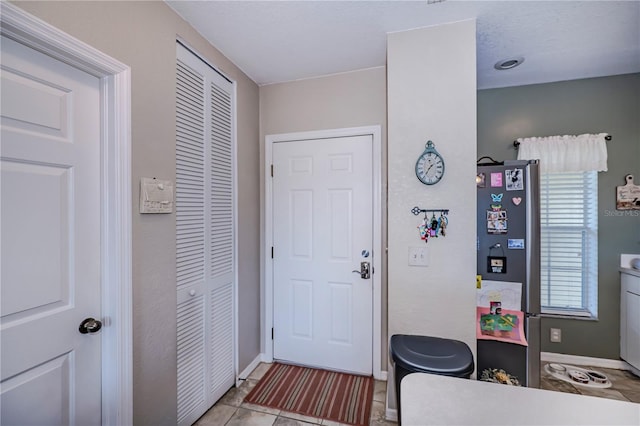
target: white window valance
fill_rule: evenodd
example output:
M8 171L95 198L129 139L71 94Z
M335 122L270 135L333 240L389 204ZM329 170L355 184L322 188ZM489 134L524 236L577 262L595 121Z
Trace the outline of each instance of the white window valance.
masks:
M519 138L518 159L532 160L536 159L540 160L540 172L553 173L588 171L607 171L607 150L605 138L607 133L596 134L570 135L542 137Z

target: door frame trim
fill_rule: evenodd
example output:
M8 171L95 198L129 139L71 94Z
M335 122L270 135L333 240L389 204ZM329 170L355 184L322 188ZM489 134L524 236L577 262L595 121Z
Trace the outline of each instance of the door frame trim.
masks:
M273 362L273 341L271 337L271 330L273 326L273 266L271 256L271 248L273 244L273 194L271 174L271 166L273 158L273 147L274 143L300 140L321 139L368 135L372 136L373 147L373 162L372 166L373 178L373 268L376 272L372 274L373 296L372 362L374 379L383 379L381 363L382 308L381 304L382 290L382 259L383 253L382 242L382 148L381 125L370 126L267 135L265 139L264 186L264 206L265 228L263 251L264 267L264 283L262 287L261 309L262 315L262 336L263 362Z
M129 67L30 14L10 3L2 1L0 5L0 34L99 78L101 94L101 274L102 319L105 326L101 334L102 354L101 392L102 396L102 424L133 425L132 368L132 339L131 208L131 110L130 91L131 79Z

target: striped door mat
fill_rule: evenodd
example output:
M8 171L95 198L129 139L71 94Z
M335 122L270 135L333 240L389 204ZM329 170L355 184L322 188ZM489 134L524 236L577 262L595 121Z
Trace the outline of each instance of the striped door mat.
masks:
M372 402L374 382L372 377L368 377L290 365L275 363L245 398L246 402L329 420L356 425L368 425Z

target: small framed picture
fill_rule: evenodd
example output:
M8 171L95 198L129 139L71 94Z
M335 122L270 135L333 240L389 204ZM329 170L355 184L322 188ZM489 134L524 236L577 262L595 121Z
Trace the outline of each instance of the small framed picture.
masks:
M507 191L524 190L523 179L523 170L518 168L511 170L505 170L506 189Z
M487 210L486 214L487 216L487 232L490 234L503 234L507 233L507 210Z
M498 273L503 274L507 272L507 258L499 256L488 256L487 267L487 272L492 273Z

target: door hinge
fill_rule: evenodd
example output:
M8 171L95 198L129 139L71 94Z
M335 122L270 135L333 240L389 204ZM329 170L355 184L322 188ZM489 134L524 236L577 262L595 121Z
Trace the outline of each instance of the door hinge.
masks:
M271 250L271 257L273 260L274 256L274 248L272 245Z
M273 163L270 167L271 177L275 176L274 175L274 168Z
M271 337L273 341L274 339L274 328L272 328L271 333Z

